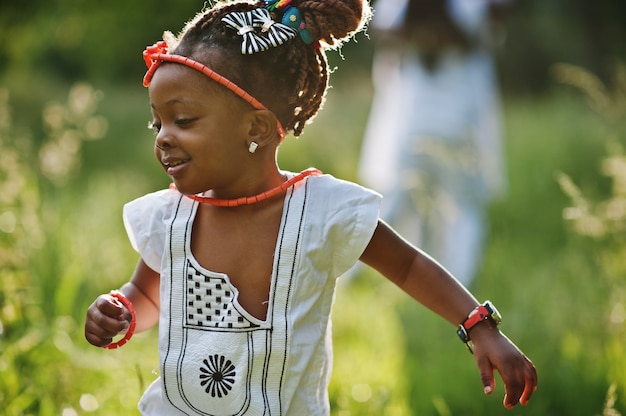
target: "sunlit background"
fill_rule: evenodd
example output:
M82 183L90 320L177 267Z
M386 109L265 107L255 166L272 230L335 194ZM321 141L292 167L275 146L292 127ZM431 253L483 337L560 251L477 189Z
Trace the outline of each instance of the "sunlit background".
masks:
M457 339L453 327L415 303L375 273L365 269L340 283L334 314L335 368L330 389L333 415L565 415L626 415L626 26L626 3L619 0L532 0L518 2L507 22L505 41L497 51L504 102L509 192L490 207L490 228L484 262L471 289L479 299L492 299L504 316L502 328L532 359L539 370L539 388L528 407L507 411L502 407L503 389L500 379L495 394L485 398L472 358ZM89 346L81 334L86 308L97 295L119 286L128 279L137 259L126 238L121 219L121 205L137 196L167 186L168 180L153 160L147 93L140 83L145 69L141 54L145 46L159 40L164 29L176 31L204 4L200 1L89 2L74 0L4 1L0 10L0 415L132 415L142 392L158 373L156 330L139 334L121 350L107 351ZM312 165L343 179L356 180L356 167L372 94L370 72L374 42L362 34L339 53L331 53L332 85L324 110L299 139L287 138L280 153L281 167L298 171Z

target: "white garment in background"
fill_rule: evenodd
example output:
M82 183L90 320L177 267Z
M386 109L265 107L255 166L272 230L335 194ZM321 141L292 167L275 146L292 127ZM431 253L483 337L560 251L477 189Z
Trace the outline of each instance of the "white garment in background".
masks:
M486 224L485 215L486 205L505 188L506 181L501 140L501 112L494 64L487 40L484 45L475 47L468 52L452 49L442 51L432 72L423 65L416 50L408 45L378 50L375 56L373 74L375 93L365 134L359 168L359 178L366 185L386 196L381 215L406 238L432 255L467 286L473 280L481 257ZM451 17L472 39L485 39L489 2L480 0L448 0ZM404 0L377 0L373 27L380 30L392 30L401 25L408 2Z

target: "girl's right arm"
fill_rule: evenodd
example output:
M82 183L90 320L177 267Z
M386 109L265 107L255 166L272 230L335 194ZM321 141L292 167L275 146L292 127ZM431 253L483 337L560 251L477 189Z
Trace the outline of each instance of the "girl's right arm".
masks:
M144 261L140 259L137 265L130 282L123 285L119 290L123 294L131 301L136 312L136 331L140 332L150 328L158 322L159 316L159 274L146 265ZM115 336L127 330L131 319L129 311L118 302L109 294L102 294L88 308L85 325L85 337L89 343L101 347L110 344Z

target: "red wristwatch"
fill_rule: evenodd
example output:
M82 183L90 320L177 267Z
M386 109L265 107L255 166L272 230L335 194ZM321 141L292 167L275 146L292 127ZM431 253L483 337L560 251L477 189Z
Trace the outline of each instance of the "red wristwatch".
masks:
M485 301L483 304L475 308L459 326L457 333L462 342L466 345L470 352L472 352L471 341L469 334L470 330L479 323L486 320L490 320L497 326L502 320L500 313L490 301Z

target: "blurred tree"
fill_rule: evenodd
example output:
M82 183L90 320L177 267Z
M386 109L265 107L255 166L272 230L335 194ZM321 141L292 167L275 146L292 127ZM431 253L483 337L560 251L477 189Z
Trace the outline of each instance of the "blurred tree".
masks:
M196 0L167 1L155 0L148 4L113 0L102 3L87 3L75 0L62 0L18 2L11 0L0 5L0 79L6 82L14 75L28 73L34 76L53 76L70 82L81 78L93 81L106 80L118 82L127 80L135 82L143 73L143 62L140 56L144 46L159 40L164 29L179 31L183 23L203 7L204 2Z
M626 2L619 0L606 0L599 2L592 2L585 0L519 0L508 21L505 47L500 57L504 90L517 92L530 91L541 91L551 84L550 67L554 62L567 62L587 68L604 80L609 79L615 61L626 58L626 27L623 23L626 16Z
M143 63L140 58L143 47L160 39L163 29L179 31L185 21L204 6L204 1L184 0L177 1L153 0L148 4L118 0L96 3L88 3L76 0L33 0L26 2L4 0L0 5L0 82L7 84L17 76L53 76L63 81L86 79L90 81L135 82L143 73ZM506 46L501 57L504 87L516 91L541 90L549 84L549 66L556 61L567 62L583 66L604 77L613 59L626 57L626 26L622 23L626 15L626 2L619 0L592 2L585 0L519 0L508 24ZM366 39L355 46L348 45L351 51L350 59L341 65L360 67L369 56L370 48Z

